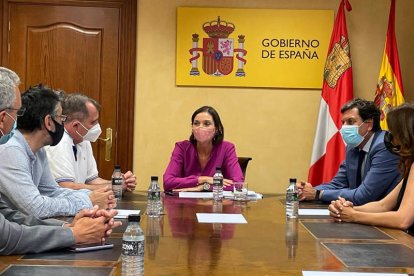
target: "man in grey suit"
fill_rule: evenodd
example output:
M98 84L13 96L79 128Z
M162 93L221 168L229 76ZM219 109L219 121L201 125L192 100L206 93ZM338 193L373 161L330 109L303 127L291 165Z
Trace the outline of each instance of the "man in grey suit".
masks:
M354 99L343 106L341 110L343 125L340 132L344 141L347 145L346 150L346 158L342 163L336 175L330 182L319 185L314 188L310 183L302 182L298 184L300 200L319 200L327 202L338 199L339 196L351 201L356 205L361 205L370 202L379 200L386 196L397 185L401 178L398 168L399 157L389 152L386 148L384 142L384 131L381 130L380 123L380 110L375 106L374 102L360 99Z
M35 253L60 248L68 247L75 244L85 244L98 242L102 241L111 234L112 229L120 225L120 222L115 222L113 218L117 211L112 211L98 210L97 205L91 210L83 210L77 214L71 224L54 219L40 220L32 216L28 216L9 208L2 200L0 195L0 255L31 253ZM20 81L17 75L12 71L6 68L0 67L0 144L6 143L13 133L17 116L22 113L21 106L20 92L18 86Z

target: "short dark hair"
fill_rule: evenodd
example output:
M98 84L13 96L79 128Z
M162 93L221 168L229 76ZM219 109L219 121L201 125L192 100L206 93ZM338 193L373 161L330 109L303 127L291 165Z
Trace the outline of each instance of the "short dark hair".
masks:
M393 108L387 113L386 120L390 131L393 137L397 140L400 147L399 153L400 157L400 162L399 167L401 171L404 178L408 177L409 172L412 164L414 160L414 103L405 103L401 105Z
M17 128L23 130L31 132L37 129L42 129L42 125L44 124L44 118L49 114L53 117L55 114L56 107L59 102L59 96L55 92L55 91L39 83L38 85L31 87L21 95L22 104L22 108L26 108L24 114L18 118L17 123Z
M375 132L379 130L381 130L380 121L381 112L380 111L373 101L369 101L358 98L357 98L348 102L341 108L341 112L342 114L351 109L356 108L358 109L359 116L361 117L364 122L369 119L373 119L373 129L371 129Z
M77 93L69 94L64 97L62 104L63 114L68 116L67 119L67 123L75 119L80 121L84 121L89 115L86 105L87 102L91 102L99 112L102 109L99 103L93 99L85 95Z
M218 113L213 107L209 106L203 106L199 108L193 113L193 114L191 118L191 124L193 124L195 118L199 113L206 112L212 116L214 123L215 126L217 130L214 137L213 138L213 144L218 144L222 142L224 138L224 127L221 122L221 120ZM196 144L196 140L193 133L192 133L189 139L191 143Z

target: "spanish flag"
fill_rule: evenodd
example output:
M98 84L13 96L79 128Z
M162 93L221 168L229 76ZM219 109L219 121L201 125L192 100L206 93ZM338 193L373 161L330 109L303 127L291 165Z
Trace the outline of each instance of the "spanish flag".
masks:
M375 103L381 111L381 125L382 129L387 130L388 128L386 121L386 115L390 108L404 103L404 94L397 47L395 33L395 0L391 0L391 5L385 47L382 63L378 80L375 98Z

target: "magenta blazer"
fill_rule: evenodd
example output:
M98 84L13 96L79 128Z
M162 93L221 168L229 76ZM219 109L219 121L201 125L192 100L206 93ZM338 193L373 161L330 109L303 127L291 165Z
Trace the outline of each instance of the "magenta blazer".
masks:
M193 187L197 186L199 176L213 176L216 170L216 167L221 167L223 176L225 179L229 179L235 181L243 181L243 175L239 164L234 145L230 142L224 141L218 144L214 145L210 158L205 166L204 170L201 170L196 146L186 139L185 141L177 142L173 151L170 162L164 174L163 179L164 190L167 191L174 189ZM225 190L232 190L231 186L225 188Z

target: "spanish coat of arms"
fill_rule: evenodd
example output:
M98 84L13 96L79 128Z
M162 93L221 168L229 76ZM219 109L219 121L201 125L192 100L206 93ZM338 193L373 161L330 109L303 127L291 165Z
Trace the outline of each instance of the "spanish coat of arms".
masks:
M243 57L248 53L244 48L245 35L238 35L238 48L234 48L234 39L228 37L235 29L235 25L229 22L223 21L222 22L219 16L218 19L213 21L206 22L201 26L210 38L203 38L203 48L198 48L199 34L192 34L192 47L189 51L192 56L189 61L192 65L189 75L196 76L200 75L198 68L198 59L200 56L199 51L203 53L202 64L203 71L210 76L222 76L229 75L233 70L234 58L234 54L237 53L236 58L238 61L238 68L235 75L240 77L245 76L244 66L247 60Z

